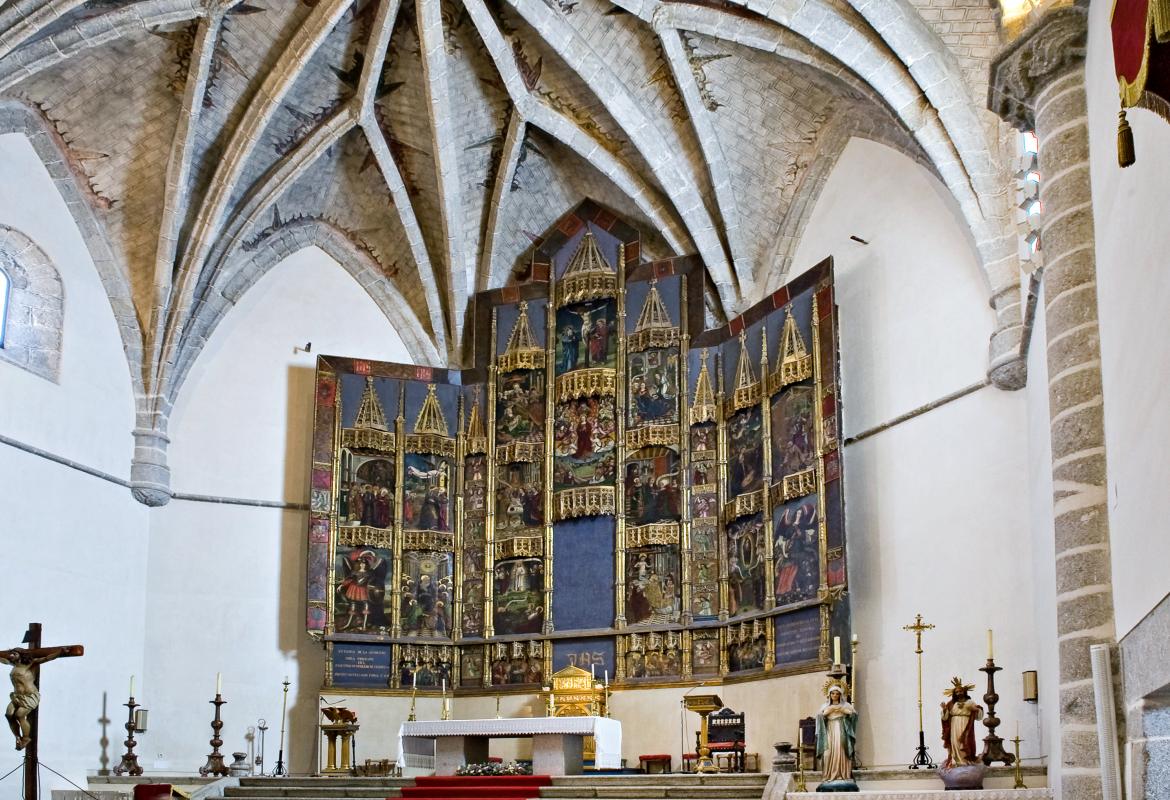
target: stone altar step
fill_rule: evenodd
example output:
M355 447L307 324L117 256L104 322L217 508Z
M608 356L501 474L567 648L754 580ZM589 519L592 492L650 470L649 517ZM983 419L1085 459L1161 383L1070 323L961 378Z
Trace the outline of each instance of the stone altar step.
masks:
M664 773L666 774L592 775L558 776L553 778L553 786L595 785L607 787L621 785L675 785L725 787L734 786L749 786L762 788L767 782L769 773L730 773L708 774L682 773Z
M327 785L366 788L386 787L395 788L414 785L414 778L376 777L361 777L343 775L339 776L314 776L266 777L254 776L240 778L240 787L299 787Z
M541 800L644 800L648 799L683 800L760 800L768 778L767 774L733 774L701 775L671 774L599 776L567 776L553 778L553 786L542 788Z
M756 785L743 784L717 785L700 785L690 786L674 784L609 786L601 785L559 786L546 787L541 790L541 798L564 800L572 798L597 798L601 800L641 800L645 798L725 798L729 800L748 800L761 798L763 783Z
M236 800L270 800L276 798L289 798L293 800L328 798L339 800L345 798L394 798L401 797L401 789L397 787L377 786L366 787L342 786L331 786L330 782L316 786L299 786L259 787L251 786L229 787L224 790L224 797Z
M785 800L1053 800L1054 794L1052 788L1016 789L985 789L979 790L959 790L949 791L938 789L863 790L857 793L839 792L788 792L785 796Z

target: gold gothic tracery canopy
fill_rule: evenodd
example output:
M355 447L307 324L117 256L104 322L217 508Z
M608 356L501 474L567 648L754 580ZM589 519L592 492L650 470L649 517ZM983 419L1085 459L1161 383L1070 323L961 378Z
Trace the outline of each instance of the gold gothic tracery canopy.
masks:
M697 681L713 676L762 676L824 668L831 635L849 634L838 430L836 319L830 263L821 264L726 326L703 331L703 267L697 256L642 263L637 232L596 205L586 203L543 237L533 249L526 283L477 294L468 315L474 365L459 372L322 355L318 365L309 532L308 629L328 642L328 685L389 691L438 688L445 681L465 691L542 685L553 671L572 665L636 685Z

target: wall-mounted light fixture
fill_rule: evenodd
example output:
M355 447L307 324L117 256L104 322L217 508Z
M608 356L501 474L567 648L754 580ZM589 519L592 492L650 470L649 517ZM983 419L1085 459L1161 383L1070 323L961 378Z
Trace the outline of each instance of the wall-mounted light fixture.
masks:
M1038 674L1036 670L1029 670L1022 673L1023 683L1023 699L1027 702L1038 702Z

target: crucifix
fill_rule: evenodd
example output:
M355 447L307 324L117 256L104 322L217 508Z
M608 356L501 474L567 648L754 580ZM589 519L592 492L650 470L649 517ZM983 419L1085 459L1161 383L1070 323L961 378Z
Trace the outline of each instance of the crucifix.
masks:
M0 651L0 661L6 662L11 668L12 693L4 715L15 738L16 750L24 750L24 800L36 800L38 793L37 771L38 765L37 745L38 739L37 710L40 703L39 682L39 665L61 657L83 656L84 648L80 645L41 647L41 623L31 623L22 640L28 647Z
M922 636L923 632L935 628L934 624L924 623L922 614L917 614L914 624L903 626L903 630L912 631L916 637L916 648L918 675L918 692L919 742L914 761L909 765L910 769L928 768L932 770L936 766L929 755L925 743L924 730L922 686Z

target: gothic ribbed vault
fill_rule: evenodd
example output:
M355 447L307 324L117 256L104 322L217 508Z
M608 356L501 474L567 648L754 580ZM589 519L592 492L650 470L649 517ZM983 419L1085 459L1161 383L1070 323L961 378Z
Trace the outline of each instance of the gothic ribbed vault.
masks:
M991 345L991 372L1018 369L1021 324L1014 235L1000 122L984 108L988 61L1000 42L995 3L974 0L312 0L11 0L0 7L0 130L28 134L72 209L112 299L139 399L138 465L165 471L165 420L184 376L218 321L265 270L290 253L314 243L334 255L384 310L419 363L459 363L463 314L474 291L503 285L537 236L587 196L641 228L647 257L698 252L708 268L708 309L715 318L732 315L783 283L805 221L838 155L852 136L870 137L920 160L944 182L973 237L999 323Z

